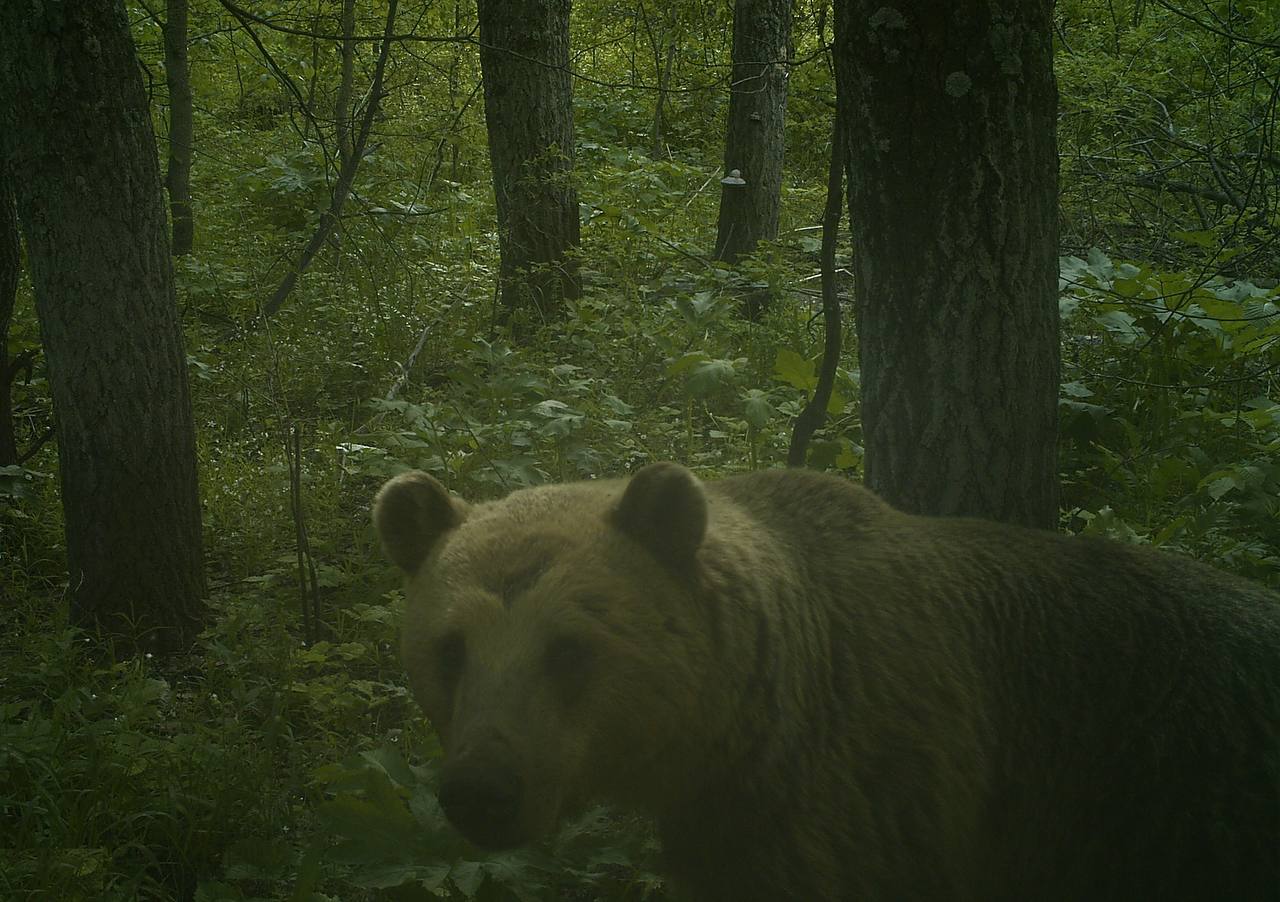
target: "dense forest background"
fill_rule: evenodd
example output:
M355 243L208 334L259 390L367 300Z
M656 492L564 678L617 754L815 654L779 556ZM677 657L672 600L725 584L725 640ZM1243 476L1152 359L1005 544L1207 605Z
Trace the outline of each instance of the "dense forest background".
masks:
M190 168L190 248L173 259L194 419L208 612L196 647L179 654L108 655L68 618L67 547L50 384L28 266L21 268L0 366L11 455L0 471L0 897L73 899L661 899L646 825L593 810L545 848L486 856L464 845L446 825L432 794L437 743L409 699L395 654L400 580L378 551L367 512L376 486L408 465L431 471L469 498L535 483L616 474L652 460L677 459L711 475L785 463L794 422L816 385L824 338L819 263L835 100L831 12L823 2L792 2L783 172L776 235L743 255L725 254L720 215L734 17L730 2L577 0L570 25L575 165L562 175L577 197L576 286L553 319L505 311L474 2L191 2L126 6L163 162L173 130L175 50L163 27L184 9L193 119ZM1058 442L1061 528L1165 547L1280 586L1280 150L1275 145L1280 86L1280 6L1229 0L1058 0L1052 25L1059 100L1061 385ZM864 475L858 338L849 315L827 417L808 446L807 465ZM836 284L851 308L851 247L846 229L837 246ZM174 223L175 250L185 250L181 213Z

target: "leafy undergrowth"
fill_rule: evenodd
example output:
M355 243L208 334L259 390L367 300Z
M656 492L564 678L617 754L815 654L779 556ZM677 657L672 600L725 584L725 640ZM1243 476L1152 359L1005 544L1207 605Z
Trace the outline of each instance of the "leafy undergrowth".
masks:
M470 848L447 826L434 798L437 746L409 704L389 649L398 593L390 592L381 604L354 605L339 635L305 646L288 632L279 597L266 594L226 599L218 605L217 620L188 659L161 664L147 657L112 663L74 629L6 615L0 734L0 898L77 900L424 899L532 900L656 898L660 881L653 874L654 843L647 827L595 809L541 848L489 856Z
M1273 585L1280 585L1280 384L1277 379L1280 344L1280 289L1112 260L1096 249L1085 259L1070 257L1063 260L1064 361L1061 406L1063 501L1069 528L1155 545L1201 558Z
M214 352L226 336L203 331L193 356L213 594L210 627L188 659L114 661L65 624L61 594L60 520L48 452L6 479L4 583L11 597L0 616L0 897L20 899L261 899L610 900L663 898L650 826L603 811L591 811L539 849L487 856L465 845L442 819L432 791L439 746L407 694L394 650L401 599L396 575L379 556L368 520L369 499L383 478L409 465L431 470L469 497L491 496L530 483L608 474L651 459L682 459L709 475L781 463L791 420L812 384L816 341L803 306L788 302L758 325L736 317L733 293L707 275L690 292L619 307L588 297L565 325L524 350L459 328L419 358L407 386L393 398L363 389L366 401L342 418L328 399L361 390L370 377L338 359L283 381L276 396L244 395L271 356ZM1272 375L1280 344L1277 291L1119 262L1097 253L1064 261L1063 486L1067 528L1166 547L1276 584L1280 566L1280 408ZM299 476L324 626L312 642L302 642L285 442L293 429L303 438ZM818 437L810 462L858 474L857 370L841 370L829 428ZM270 338L282 349L296 341L287 318Z
M779 239L733 270L707 259L716 231L725 91L674 91L668 100L667 153L647 153L653 110L629 91L579 84L577 165L585 297L523 348L491 328L498 239L479 108L404 69L403 109L364 161L340 229L270 324L255 316L312 232L332 178L318 145L271 104L272 79L243 70L233 33L207 19L192 49L199 77L196 252L175 262L196 419L211 606L208 630L187 659L116 661L66 624L65 560L53 445L0 477L0 898L68 900L660 900L650 826L593 810L539 849L488 857L467 846L442 822L432 789L440 748L406 691L395 653L399 579L377 552L367 509L379 482L409 465L431 471L472 499L540 482L617 474L651 459L679 459L709 476L782 463L792 422L813 386L821 340L815 276L831 78L825 66L793 66L788 166ZM1277 289L1215 274L1276 271L1275 210L1201 203L1195 185L1148 203L1130 190L1136 177L1199 177L1217 194L1222 178L1263 179L1265 155L1254 90L1220 90L1213 60L1229 82L1271 84L1267 77L1245 76L1239 41L1176 40L1174 13L1138 4L1132 17L1097 2L1060 5L1064 238L1074 249L1099 244L1144 260L1121 261L1096 250L1063 260L1062 502L1064 528L1163 547L1280 586L1280 316ZM849 327L828 425L812 441L809 464L857 478L862 470L856 338ZM296 468L322 627L303 642L290 468ZM26 446L52 424L48 381L40 363L15 383L15 418ZM41 344L26 284L9 335L10 358ZM477 61L451 42L427 63L478 77ZM738 316L742 293L769 290L776 302L758 324ZM284 59L302 59L290 36L262 33ZM1262 4L1231 22L1270 34ZM1164 134L1187 159L1150 156ZM150 66L161 66L158 31L151 29ZM618 73L636 62L619 43Z

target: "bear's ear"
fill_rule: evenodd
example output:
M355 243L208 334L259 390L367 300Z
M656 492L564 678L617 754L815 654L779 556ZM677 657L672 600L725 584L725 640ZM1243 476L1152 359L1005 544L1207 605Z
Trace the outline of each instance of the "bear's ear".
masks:
M468 507L464 502L451 496L444 486L431 476L421 471L409 471L395 477L384 485L375 498L373 516L376 528L388 557L403 570L411 574L415 572L441 538L465 519Z
M657 463L642 468L631 479L612 515L613 524L650 550L659 559L671 565L680 566L690 564L705 535L707 520L707 503L701 483L688 469L673 463Z

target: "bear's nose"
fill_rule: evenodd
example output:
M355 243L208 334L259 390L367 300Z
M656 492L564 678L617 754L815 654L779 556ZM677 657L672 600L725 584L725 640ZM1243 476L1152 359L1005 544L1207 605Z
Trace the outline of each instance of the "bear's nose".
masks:
M444 769L438 799L449 819L467 838L479 845L493 848L506 846L512 833L521 798L522 782L518 774L509 767L486 762L464 760Z

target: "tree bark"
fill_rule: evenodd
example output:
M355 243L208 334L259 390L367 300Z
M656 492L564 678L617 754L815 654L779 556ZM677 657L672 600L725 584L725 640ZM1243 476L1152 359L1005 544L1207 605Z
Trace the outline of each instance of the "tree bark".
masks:
M839 102L848 127L849 209L855 248L856 319L860 338L866 482L904 511L972 515L1044 527L1057 523L1056 439L1058 378L1056 86L1053 78L1051 0L966 0L954 3L886 5L882 0L839 0L837 4L836 65Z
M342 37L340 48L340 79L334 106L334 118L339 168L346 165L353 152L351 133L353 87L354 83L355 31L355 0L343 0L340 25Z
M7 161L0 155L0 466L16 465L18 457L12 407L12 385L17 367L8 355L8 334L16 299L20 260L20 241L14 200L12 175Z
M737 0L734 9L732 68L725 150L725 175L737 169L746 185L722 187L715 258L731 263L752 252L760 240L772 240L777 236L784 153L784 130L788 80L787 57L791 19L791 0Z
M842 319L836 277L835 258L842 212L845 163L843 129L837 114L833 121L826 201L822 221L822 240L820 258L821 289L824 326L824 348L814 393L796 419L788 452L788 467L804 466L808 444L813 434L825 423L840 359L842 340Z
M573 161L572 79L569 67L569 28L570 0L479 0L480 55L499 234L500 264L498 317L518 335L560 314L563 300L576 298L582 293L574 252L579 244L579 215L576 191L571 180Z
M666 155L665 139L666 133L666 104L678 45L674 39L675 27L670 18L670 6L656 30L646 4L643 0L637 5L638 17L643 25L653 60L654 77L656 82L655 104L651 130L651 149L650 154L653 159L659 159Z
M173 289L169 242L155 140L147 102L122 0L69 0L55 5L33 0L10 0L0 6L0 98L0 140L14 167L18 213L24 231L55 411L73 622L116 640L117 653L142 649L164 652L187 647L202 626L204 585L194 434L182 338Z
M194 138L193 103L190 82L187 40L188 28L188 0L168 0L166 20L163 29L166 76L169 96L169 152L166 178L172 222L172 252L174 256L186 255L192 251L194 225L190 183Z

